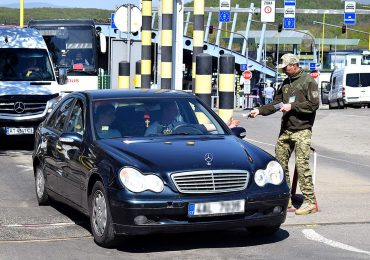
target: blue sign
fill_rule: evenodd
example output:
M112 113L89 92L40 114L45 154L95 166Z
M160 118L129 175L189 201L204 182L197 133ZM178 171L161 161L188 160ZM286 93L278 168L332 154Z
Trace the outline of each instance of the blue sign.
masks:
M311 70L316 70L316 63L309 63L310 70L313 71Z
M355 25L356 21L356 13L344 13L344 24L349 25Z
M284 17L284 29L295 29L295 18L291 17Z
M240 71L244 71L249 69L248 68L247 64L240 64Z
M219 22L230 22L230 20L231 16L230 11L220 11L219 14Z
M286 0L285 2L284 0L284 5L287 6L295 6L296 4L295 0Z
M112 13L111 16L111 28L113 29L117 29L116 24L115 26L114 19L115 13Z

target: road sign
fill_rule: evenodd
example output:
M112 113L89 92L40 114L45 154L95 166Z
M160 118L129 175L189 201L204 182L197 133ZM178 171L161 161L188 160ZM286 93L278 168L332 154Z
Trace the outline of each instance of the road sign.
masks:
M250 80L252 77L252 72L248 70L245 70L242 74L243 78L246 80Z
M111 28L113 29L117 29L116 24L115 26L114 19L115 13L111 13Z
M275 0L262 0L261 3L261 22L275 22Z
M219 10L222 11L231 11L231 1L229 0L220 0L219 5Z
M129 9L127 5L121 5L117 10L114 16L114 22L117 28L122 32L127 32L128 30L128 13ZM137 7L132 5L131 8L130 13L131 23L130 27L130 32L136 32L140 30L142 22L142 17L141 10Z
M247 64L240 64L240 71L244 71L248 69L248 68Z
M285 18L284 16L284 29L295 29L295 18Z
M355 13L356 11L356 2L354 1L345 1L345 5L344 10L345 13Z
M344 24L349 25L355 25L356 23L356 13L344 13Z
M316 70L316 67L317 69L316 63L309 63L309 67L311 71Z
M318 78L319 74L317 70L313 70L310 74L311 77L315 79Z
M295 29L295 18L296 4L295 0L285 0L284 3L284 29Z
M220 11L219 14L219 22L230 22L230 18L231 16L230 11Z

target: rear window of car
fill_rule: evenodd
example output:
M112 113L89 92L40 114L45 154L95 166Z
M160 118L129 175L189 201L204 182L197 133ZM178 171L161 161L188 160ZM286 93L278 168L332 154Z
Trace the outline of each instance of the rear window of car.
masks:
M352 87L366 87L370 86L370 73L349 73L351 74L347 74L346 81L346 85Z

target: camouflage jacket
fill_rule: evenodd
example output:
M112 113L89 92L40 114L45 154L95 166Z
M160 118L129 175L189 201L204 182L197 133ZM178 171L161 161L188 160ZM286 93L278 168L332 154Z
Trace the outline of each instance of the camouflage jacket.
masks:
M317 110L319 106L319 97L318 86L314 79L313 79L306 73L301 70L295 75L284 80L281 87L278 91L272 103L258 108L261 115L269 115L279 110L279 105L281 102L285 104L290 103L292 108L291 111L283 113L281 127L281 131L287 130L294 131L307 129L311 130L314 122Z

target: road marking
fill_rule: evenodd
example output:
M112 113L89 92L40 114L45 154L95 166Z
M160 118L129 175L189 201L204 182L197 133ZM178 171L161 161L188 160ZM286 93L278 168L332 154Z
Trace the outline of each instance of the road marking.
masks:
M345 115L343 116L350 117L358 117L363 118L367 118L370 116L353 115Z
M315 232L313 229L303 229L302 232L307 239L319 242L337 248L353 252L365 254L370 256L370 252L359 249L342 243L328 239Z
M370 165L363 164L357 163L350 161L342 159L335 158L327 156L321 155L317 153L317 156L320 157L337 161L346 162L346 163L358 166L361 166L370 168ZM257 143L269 146L276 146L273 144L266 143L251 139L246 138L246 140Z

